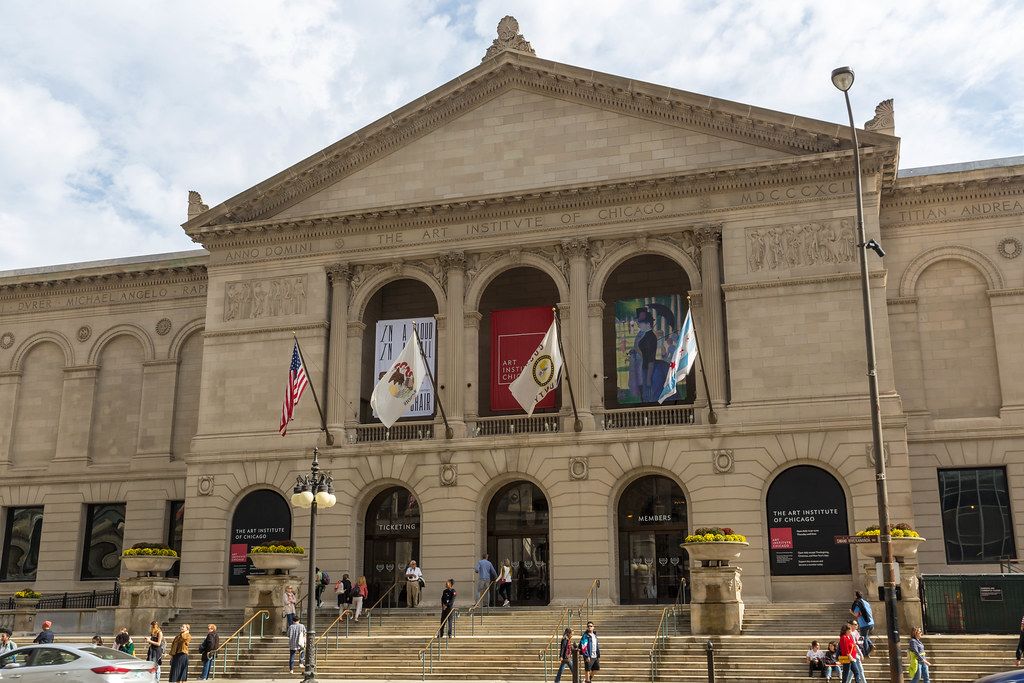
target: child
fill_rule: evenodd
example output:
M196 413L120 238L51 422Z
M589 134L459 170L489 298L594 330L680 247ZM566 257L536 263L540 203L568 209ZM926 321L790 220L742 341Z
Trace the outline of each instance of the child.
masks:
M824 654L822 661L825 668L823 674L826 680L831 680L832 675L835 674L837 678L841 678L841 668L838 662L837 646L835 641L830 641Z
M806 656L808 664L808 673L809 677L813 677L814 671L821 671L824 677L824 667L823 663L824 653L820 648L818 641L813 640Z

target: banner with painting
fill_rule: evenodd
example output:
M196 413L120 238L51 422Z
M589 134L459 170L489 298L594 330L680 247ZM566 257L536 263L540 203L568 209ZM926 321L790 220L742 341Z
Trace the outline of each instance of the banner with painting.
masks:
M437 334L436 321L432 316L423 318L383 320L376 323L375 362L374 385L390 369L395 360L402 352L413 333L413 325L417 326L422 349L432 373L436 374L436 362L435 358ZM408 411L404 412L402 417L432 417L434 413L434 384L427 381L422 383L419 393ZM378 417L375 410L373 416Z
M522 372L524 366L544 338L553 320L553 312L550 306L495 310L491 314L491 411L523 411L522 407L510 391L509 385L517 379ZM554 407L557 391L551 391L535 406L535 410Z
M686 313L686 303L681 295L671 294L615 301L615 347L617 403L621 405L657 403L670 371L670 363ZM668 402L688 399L687 381L678 382L676 393L666 398Z

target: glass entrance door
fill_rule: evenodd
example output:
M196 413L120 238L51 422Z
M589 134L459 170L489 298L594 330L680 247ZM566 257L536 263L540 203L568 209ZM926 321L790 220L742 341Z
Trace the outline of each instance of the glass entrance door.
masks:
M545 605L549 603L548 540L545 536L528 536L492 537L489 553L496 566L508 559L511 563L513 580L511 593L513 605L528 604Z
M682 583L689 575L687 553L681 547L687 532L687 508L685 498L679 485L665 476L652 475L635 480L624 491L618 505L618 556L621 602L625 604L663 604L676 602L677 598L687 601L686 584Z
M519 481L505 486L497 492L489 507L487 535L487 550L496 568L507 559L511 562L513 580L511 601L513 605L547 605L550 600L549 578L550 574L548 530L549 516L548 502L542 491L531 482Z
M405 571L411 559L419 562L419 508L415 496L405 488L395 487L378 494L370 504L366 518L364 542L364 561L363 574L366 578L369 595L366 607L371 606L398 581L398 587L390 593L383 606L405 606Z

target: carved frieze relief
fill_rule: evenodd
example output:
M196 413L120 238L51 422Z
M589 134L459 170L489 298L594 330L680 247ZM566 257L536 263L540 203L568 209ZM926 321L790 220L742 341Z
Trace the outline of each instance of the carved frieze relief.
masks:
M299 275L229 282L225 286L224 321L261 319L304 314L306 309L306 275Z
M852 221L847 218L836 221L809 222L790 225L781 225L748 229L746 235L748 269L751 273L766 270L779 270L820 265L845 263L854 261L856 254Z

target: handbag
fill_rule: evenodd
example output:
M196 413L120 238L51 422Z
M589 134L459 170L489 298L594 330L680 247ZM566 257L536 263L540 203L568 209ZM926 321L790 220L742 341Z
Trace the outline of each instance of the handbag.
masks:
M841 665L847 665L851 663L851 658L847 655L840 655L838 658L838 663Z
M917 674L919 667L919 662L918 658L917 653L911 650L910 655L907 672L907 675L912 678Z
M421 577L417 579L419 586L421 589L425 587L425 583L424 581Z

